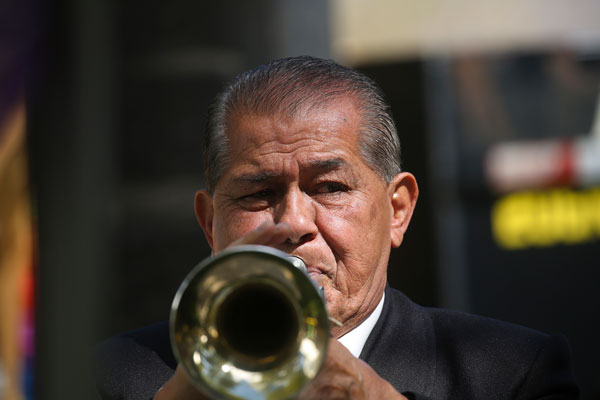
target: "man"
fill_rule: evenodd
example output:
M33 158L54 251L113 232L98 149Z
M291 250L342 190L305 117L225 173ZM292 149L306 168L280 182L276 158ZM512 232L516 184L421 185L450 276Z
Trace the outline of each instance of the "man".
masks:
M305 260L312 279L323 285L329 314L343 324L332 328L327 360L319 376L299 394L301 399L409 399L577 399L565 341L523 328L492 320L446 311L421 308L386 284L386 272L390 249L401 245L419 194L415 177L400 169L400 147L393 119L378 87L367 77L329 61L306 57L277 60L240 76L218 96L209 114L204 156L207 190L196 193L195 206L197 218L214 253L239 244L260 244L274 247ZM179 367L171 377L165 326L149 328L111 340L102 346L103 366L98 388L108 398L149 398L159 386L155 400L207 398L195 390Z

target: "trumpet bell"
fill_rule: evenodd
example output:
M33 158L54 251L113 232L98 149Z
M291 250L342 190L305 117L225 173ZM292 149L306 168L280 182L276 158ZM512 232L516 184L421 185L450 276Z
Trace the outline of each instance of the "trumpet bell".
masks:
M179 288L173 301L170 318L171 343L175 357L198 389L213 397L228 399L284 399L293 397L318 374L324 361L329 337L329 322L323 298L306 273L297 267L300 263L284 253L269 247L253 245L235 247L203 261L190 272Z

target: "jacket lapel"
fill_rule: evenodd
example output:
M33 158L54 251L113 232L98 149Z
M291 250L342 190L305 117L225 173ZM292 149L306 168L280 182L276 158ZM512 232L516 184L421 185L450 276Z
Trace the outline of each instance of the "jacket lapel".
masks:
M366 362L383 378L389 382L400 392L413 392L427 394L431 391L435 374L436 358L434 329L430 317L423 309L412 302L402 293L388 286L381 316L369 336L361 353L360 358Z

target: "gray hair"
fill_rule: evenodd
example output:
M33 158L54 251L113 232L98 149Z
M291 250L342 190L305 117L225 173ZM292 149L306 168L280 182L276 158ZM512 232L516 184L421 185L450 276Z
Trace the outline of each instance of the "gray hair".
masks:
M209 109L203 149L203 156L205 183L209 192L213 193L217 183L226 169L229 161L227 129L228 121L236 114L248 113L256 115L270 115L281 113L294 117L301 111L308 112L322 108L334 100L344 97L349 97L353 99L362 118L362 132L360 132L360 152L366 163L388 183L401 171L400 144L390 108L386 102L381 90L374 81L359 72L339 65L332 61L305 56L276 60L258 67L238 76L218 94Z

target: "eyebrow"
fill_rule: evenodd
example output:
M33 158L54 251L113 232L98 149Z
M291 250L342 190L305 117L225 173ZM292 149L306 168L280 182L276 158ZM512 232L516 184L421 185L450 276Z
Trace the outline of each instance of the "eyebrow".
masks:
M336 159L321 160L317 160L309 162L309 169L322 169L327 170L336 169L344 166L348 163L346 161L340 158L334 158Z
M255 184L264 182L278 177L279 173L266 171L254 174L250 173L238 176L233 179L233 183L242 185L245 184ZM348 164L346 161L340 158L334 158L336 159L319 160L309 161L306 169L311 170L324 171L328 171L341 168Z
M243 174L233 179L233 182L239 184L251 184L264 182L277 176L277 174L272 172L264 172L256 174Z

